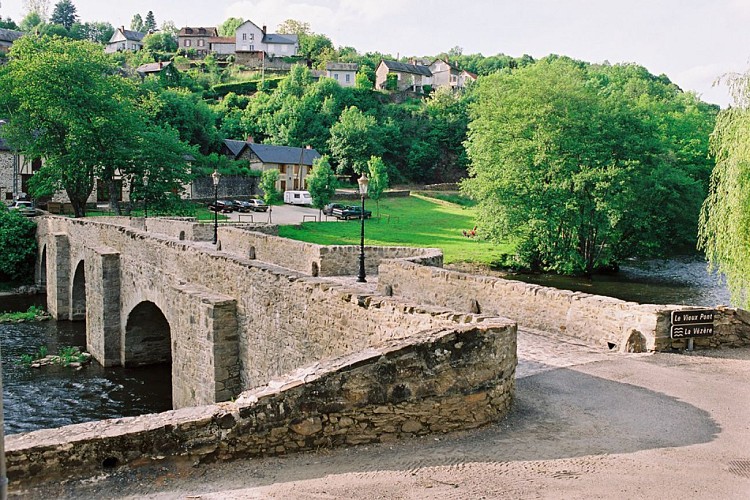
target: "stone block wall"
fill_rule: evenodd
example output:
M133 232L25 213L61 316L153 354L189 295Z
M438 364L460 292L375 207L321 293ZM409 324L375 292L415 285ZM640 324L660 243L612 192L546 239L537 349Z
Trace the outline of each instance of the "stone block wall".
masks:
M233 199L238 197L245 199L253 195L257 194L257 189L259 177L244 176L238 175L227 175L221 177L217 189L218 199ZM212 201L214 198L214 190L213 179L209 176L196 178L191 185L191 198L195 200L203 199Z
M151 415L88 423L6 437L7 468L11 491L20 489L36 480L91 475L113 466L179 457L205 461L243 456L263 456L365 443L389 442L400 438L470 429L498 420L508 412L513 397L516 360L516 332L513 323L489 320L480 324L422 332L407 340L392 342L348 356L321 361L263 387L243 394L236 401Z
M522 326L574 336L607 348L634 352L658 350L684 349L688 343L684 340L672 340L669 333L670 311L691 309L687 306L638 304L608 297L563 290L493 277L479 276L427 266L405 260L382 261L379 272L379 290L405 299L446 307L459 311L470 311L503 316L516 321ZM720 307L713 337L694 339L695 347L709 347L750 345L750 312Z
M7 204L12 201L13 193L14 154L11 151L0 150L0 203ZM6 194L11 192L11 197L9 200Z

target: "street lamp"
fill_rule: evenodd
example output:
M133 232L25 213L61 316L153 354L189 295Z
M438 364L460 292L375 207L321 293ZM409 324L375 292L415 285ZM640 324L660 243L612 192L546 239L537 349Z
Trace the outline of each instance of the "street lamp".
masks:
M211 175L213 182L215 199L214 202L214 210L215 214L214 221L214 234L213 243L216 244L218 240L218 186L221 175L216 169Z
M357 282L366 283L364 246L365 228L365 198L367 194L368 186L369 182L364 172L358 180L359 190L361 198L361 214L360 212L361 228L360 255L359 260L359 272Z

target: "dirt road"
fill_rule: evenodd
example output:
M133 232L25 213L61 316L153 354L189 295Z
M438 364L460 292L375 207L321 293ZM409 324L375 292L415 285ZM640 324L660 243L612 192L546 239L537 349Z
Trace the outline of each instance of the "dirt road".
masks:
M210 465L175 464L116 473L89 480L52 485L43 490L22 492L29 497L111 498L278 498L327 499L331 498L392 499L451 498L567 498L750 499L750 349L680 354L629 355L608 353L562 337L551 337L525 331L519 333L519 362L516 401L508 418L479 431L418 439L393 444L361 447L269 459L251 459Z

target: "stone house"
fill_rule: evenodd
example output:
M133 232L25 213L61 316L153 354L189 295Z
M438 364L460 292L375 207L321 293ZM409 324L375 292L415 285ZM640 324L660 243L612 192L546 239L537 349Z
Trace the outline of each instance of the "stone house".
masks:
M24 32L7 29L0 28L0 53L4 53L8 52L14 41L24 35Z
M143 49L143 39L146 34L138 31L127 30L121 25L114 33L105 47L105 53L114 53L120 51L137 51Z
M43 163L41 159L30 159L25 157L13 149L10 145L2 136L2 129L7 122L4 120L0 120L0 202L5 203L12 202L14 199L23 198L28 191L28 180L41 168Z
M389 74L395 74L397 79L397 91L409 91L421 93L424 85L432 85L432 74L429 67L421 64L409 64L396 61L382 60L376 69L376 89L385 89L387 80Z
M473 73L466 70L462 70L459 76L459 88L465 88L471 83L475 82L478 78L476 74Z
M321 156L316 150L310 147L304 148L262 144L256 144L250 137L247 141L225 140L222 148L222 152L236 160L248 160L251 169L263 171L273 169L279 170L279 180L276 187L281 192L289 190L306 190L306 176L312 169L313 161Z
M204 56L208 54L210 50L210 39L218 37L218 32L216 27L183 27L178 34L178 48L186 50L194 49L198 55Z
M326 65L326 76L335 80L343 87L351 87L355 85L355 80L358 69L358 63L353 63L328 62Z
M461 70L443 59L437 59L430 64L429 68L432 74L432 85L434 88L443 87L449 87L453 89L462 88L460 78L461 74Z
M235 52L256 52L261 51L273 57L282 57L297 56L299 49L298 36L295 34L274 34L266 32L266 26L259 27L252 22L248 20L238 27L235 34Z

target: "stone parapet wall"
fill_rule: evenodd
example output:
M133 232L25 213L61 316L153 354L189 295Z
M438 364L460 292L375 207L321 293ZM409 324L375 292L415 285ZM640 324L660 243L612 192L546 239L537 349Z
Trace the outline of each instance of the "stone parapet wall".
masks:
M367 443L389 442L401 438L475 428L502 418L508 412L513 397L516 360L516 329L505 320L488 320L480 324L428 331L413 335L410 339L391 342L347 356L316 363L263 387L242 394L236 401L157 414L88 423L10 436L6 440L7 467L11 490L17 490L35 481L90 475L115 466L184 457L199 461L269 455Z
M359 268L359 256L360 250L358 246L332 245L326 246L283 238L273 234L262 234L253 226L245 227L222 227L218 233L222 251L272 264L312 276L336 276L357 275ZM429 249L406 247L387 247L365 246L365 268L368 275L377 274L380 263L384 259L417 258L429 257L430 265L442 266L442 252L438 249Z
M690 309L690 306L640 304L607 297L558 289L500 278L474 275L427 266L402 260L382 261L379 272L379 290L394 296L462 311L479 312L507 317L521 325L545 331L556 332L580 338L606 348L637 352L644 351L682 349L688 344L685 340L672 340L669 333L670 311ZM719 307L715 324L715 336L694 339L695 347L710 347L750 345L750 312Z

